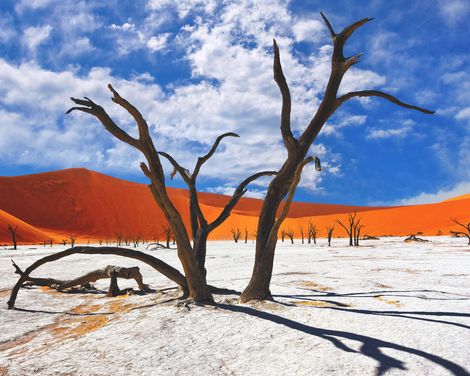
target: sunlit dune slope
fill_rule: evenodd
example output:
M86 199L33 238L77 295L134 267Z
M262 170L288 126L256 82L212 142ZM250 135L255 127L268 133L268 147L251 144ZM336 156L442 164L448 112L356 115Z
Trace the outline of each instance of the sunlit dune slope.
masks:
M444 202L459 200L470 199L470 194L463 194L465 195L461 195L454 197L451 198L443 201Z
M163 214L155 203L147 186L122 180L84 169L69 169L60 171L13 177L0 177L0 207L4 212L0 218L0 240L4 242L10 239L6 229L8 223L18 223L18 236L21 241L40 242L53 236L58 241L70 235L77 235L79 243L91 240L114 240L119 235L130 238L163 239L163 226L167 224ZM333 224L336 219L345 219L348 213L357 210L365 226L363 233L374 235L404 235L415 232L434 236L439 230L445 234L454 226L449 217L454 216L464 221L470 219L470 199L464 198L433 204L397 207L359 207L340 205L305 203L293 203L288 218L282 228L294 230L296 237L300 237L299 226L306 228L310 219L318 226L319 236L325 236L324 226ZM238 228L243 232L247 229L250 239L256 231L258 216L262 204L261 200L245 198L239 202L228 220L213 232L212 239L230 239L230 230ZM228 200L227 196L201 192L200 199L201 207L209 221L216 218ZM169 193L176 207L182 214L185 224L189 229L189 201L187 191L182 189L169 189ZM343 235L337 224L335 235Z
M6 243L11 244L11 232L7 229L10 224L13 230L16 228L16 239L18 244L25 243L40 243L52 237L51 234L46 233L15 217L9 214L2 210L0 210L0 243L4 244Z

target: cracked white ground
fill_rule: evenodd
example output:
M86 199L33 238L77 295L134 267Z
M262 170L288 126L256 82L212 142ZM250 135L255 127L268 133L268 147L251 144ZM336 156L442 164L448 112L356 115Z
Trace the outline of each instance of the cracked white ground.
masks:
M277 375L452 375L469 374L470 363L470 249L465 240L446 237L428 237L432 242L407 244L400 238L386 238L376 241L362 241L360 247L347 247L346 239L334 239L329 249L321 238L318 245L278 243L271 289L276 302L237 304L237 294L215 295L216 306L178 305L178 294L173 283L143 263L117 256L75 255L40 267L33 275L68 279L107 265L140 266L145 283L158 292L142 295L127 295L109 299L103 294L60 293L39 288L21 289L16 304L17 310L7 310L6 305L10 290L18 278L10 262L11 257L23 270L37 259L66 247L21 246L19 250L0 249L0 375ZM255 244L236 244L232 242L210 242L208 246L208 282L213 285L240 291L247 285L252 269ZM148 251L181 270L174 250ZM137 287L132 281L118 280L120 288ZM95 286L105 291L110 281L98 281Z

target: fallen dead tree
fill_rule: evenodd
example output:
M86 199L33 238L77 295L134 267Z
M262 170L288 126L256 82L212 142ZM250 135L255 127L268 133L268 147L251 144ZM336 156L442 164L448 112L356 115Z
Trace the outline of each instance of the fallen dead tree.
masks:
M22 286L48 286L57 290L60 291L77 286L84 287L88 289L93 289L91 283L95 282L102 279L112 279L113 275L117 278L130 279L134 279L142 291L147 289L147 285L143 284L143 278L141 273L139 267L124 267L109 265L104 268L95 270L71 280L60 280L52 278L37 278L29 276L25 276L26 280ZM13 265L16 271L14 271L22 277L24 273L18 265L12 260Z
M422 238L417 237L416 234L410 234L406 239L405 237L404 242L428 242L430 241Z
M31 265L21 274L19 279L13 288L8 303L8 308L13 310L19 290L28 279L32 272L44 264L56 261L65 257L75 254L111 254L128 258L136 259L149 265L162 274L177 284L183 291L184 295L188 295L188 286L185 277L176 269L157 258L148 254L138 251L125 248L115 247L97 247L79 246L49 255L38 260ZM117 284L116 280L118 272L111 270L111 285L115 285L113 289L116 290Z

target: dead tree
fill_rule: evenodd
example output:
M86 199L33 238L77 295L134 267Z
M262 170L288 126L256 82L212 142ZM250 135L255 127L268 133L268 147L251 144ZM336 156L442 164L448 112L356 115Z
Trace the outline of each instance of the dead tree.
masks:
M46 256L36 261L23 271L19 279L11 291L10 298L8 302L8 308L13 310L19 290L28 279L31 273L39 267L47 263L53 262L58 260L75 254L100 255L114 255L139 260L149 265L162 274L177 284L183 291L185 296L189 295L189 286L185 277L176 269L161 260L146 253L130 249L117 247L94 247L79 246Z
M354 240L354 246L359 246L359 242L361 230L365 227L363 224L360 224L360 218L357 223L355 225L353 230Z
M68 237L70 244L70 245L72 249L75 245L76 239L77 239L76 235L69 235Z
M327 237L328 241L328 245L330 248L331 244L331 241L333 233L335 226L336 225L331 225L333 226L326 226Z
M281 230L281 241L284 242L285 240L286 233L285 230Z
M168 194L165 182L165 176L159 154L150 135L148 124L138 109L120 95L112 86L107 85L112 94L112 100L128 112L135 121L138 129L138 138L132 137L115 123L103 108L88 98L81 99L71 98L78 106L70 108L67 112L78 111L84 112L95 116L107 130L116 138L140 151L148 163L141 162L140 166L144 174L150 181L149 187L156 202L161 209L174 234L178 247L178 256L184 270L189 290L189 299L196 301L213 301L212 295L209 290L204 275L200 272L194 252L182 218L180 214L172 202ZM199 168L205 160L197 164Z
M141 236L139 235L137 236L135 236L132 240L134 249L138 247L141 240ZM100 241L100 246L101 244L101 239Z
M172 178L178 173L186 184L189 190L190 202L189 201L191 231L193 240L194 253L196 256L196 260L201 274L205 277L207 272L205 268L207 241L209 234L226 220L235 206L243 195L247 192L247 186L252 182L261 177L275 175L277 171L264 171L253 174L240 183L227 203L217 218L209 224L200 207L196 185L201 166L213 156L222 140L227 137L240 137L235 133L229 132L221 135L217 138L207 154L198 158L192 173L187 169L183 167L170 155L164 152L157 153L167 159L172 165L174 169L170 176ZM240 238L241 234L236 241Z
M299 225L299 232L301 236L301 243L304 244L304 229L302 225Z
M294 177L313 143L325 123L337 109L352 98L365 97L380 97L400 106L428 114L434 113L425 109L404 103L391 95L377 90L369 90L349 92L338 97L337 93L344 75L350 67L358 63L361 54L346 58L343 53L344 46L349 38L357 29L371 20L371 18L365 18L348 26L338 34L334 31L330 23L322 12L322 17L330 33L333 43L333 49L330 76L321 102L314 116L303 132L296 137L291 128L291 97L289 87L282 70L279 51L276 41L274 39L274 79L279 87L282 98L282 104L280 124L281 133L287 152L287 158L278 172L269 185L263 204L259 219L257 232L255 261L251 278L247 286L240 296L240 301L245 302L257 299L268 299L272 296L269 289L272 273L276 243L269 240L278 238L271 236L273 230L277 232L278 227L277 213L282 201L289 193L294 181Z
M248 241L248 231L247 227L245 227L244 232L244 241L246 245Z
M340 225L346 232L349 237L349 246L354 246L354 233L355 227L360 219L356 221L357 214L356 210L354 213L349 213L347 221L349 222L346 224L342 223L340 220L336 220L336 223Z
M134 279L138 285L140 290L144 290L148 287L143 283L143 279L139 267L122 267L109 265L102 269L98 269L71 280L60 280L52 278L40 278L25 276L25 281L22 286L48 286L60 291L78 286L90 288L91 283L95 282L98 280L111 278L111 277L114 272L116 277L126 279ZM25 274L16 263L12 260L12 263L15 269L15 272L21 276Z
M232 228L231 230L231 234L233 239L235 243L239 243L238 242L241 236L241 232L239 228L235 228L237 229Z
M289 227L287 231L286 232L287 237L291 240L291 244L294 244L294 231Z
M173 232L170 226L168 225L164 225L162 226L163 230L163 236L164 234L166 244L166 248L170 248L170 243L172 239L173 233Z
M468 245L470 245L470 222L469 222L466 224L463 223L458 221L456 218L451 217L452 222L453 222L465 230L463 231L455 231L451 230L450 232L452 236L456 237L459 236L466 237L468 240Z
M14 229L9 223L8 227L9 233L10 231L11 239L12 237L13 250L17 250L17 244L16 233L18 226L17 227L16 225Z
M312 223L311 220L309 220L308 225L308 242L310 245L311 241L312 239L315 245L316 243L317 229L315 224Z
M404 242L429 242L429 240L424 239L417 237L417 234L410 234L406 239L405 237Z

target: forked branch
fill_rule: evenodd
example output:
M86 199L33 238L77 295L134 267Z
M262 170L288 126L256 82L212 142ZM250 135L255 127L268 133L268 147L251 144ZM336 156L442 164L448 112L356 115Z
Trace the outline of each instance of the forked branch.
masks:
M209 159L210 159L217 149L220 143L224 138L229 137L241 137L237 134L232 132L228 132L223 134L218 137L217 138L213 145L207 154L203 156L198 158L197 162L192 175L192 179L195 181L203 164Z

